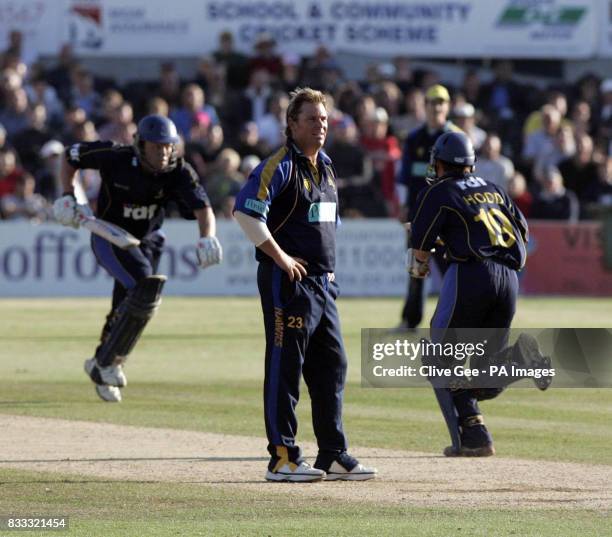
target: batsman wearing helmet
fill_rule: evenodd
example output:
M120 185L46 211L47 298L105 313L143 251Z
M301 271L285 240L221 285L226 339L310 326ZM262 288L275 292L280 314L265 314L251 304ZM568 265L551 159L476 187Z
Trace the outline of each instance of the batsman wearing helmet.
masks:
M61 176L64 193L54 204L54 214L57 221L66 226L78 227L81 208L76 202L74 194L74 180L78 169L99 169L102 182L98 200L96 216L119 226L140 240L140 245L125 249L120 249L98 235L91 235L91 246L97 261L114 279L112 306L102 331L100 342L93 357L85 361L85 370L95 385L96 392L103 401L121 402L121 389L128 383L122 366L161 302L161 295L166 276L156 274L164 243L164 235L161 229L164 217L164 207L170 200L177 203L183 216L189 219L197 219L200 237L196 246L198 263L203 268L220 263L223 251L215 235L215 219L207 195L190 165L177 155L178 134L174 123L162 115L148 115L139 122L134 145L116 145L111 142L81 142L67 148Z
M323 93L307 88L293 91L287 111L286 145L260 164L252 173L236 199L235 216L248 238L254 243L259 264L257 277L263 312L266 340L264 395L264 412L270 459L266 479L272 481L364 480L374 478L377 470L363 466L347 453L347 440L343 429L342 410L347 362L335 300L339 291L334 277L336 228L338 221L338 202L335 173L330 158L321 150L326 139L328 120ZM296 408L302 374L307 384L312 404L312 418L319 451L313 468L305 461L296 442L297 426Z
M508 348L508 331L515 312L518 289L517 272L525 266L528 229L526 220L505 192L474 173L476 159L473 146L465 133L449 132L439 137L432 148L430 162L433 175L416 201L416 210L411 225L412 255L409 268L412 278L425 278L429 272L430 257L438 239L444 241L449 267L444 276L439 301L431 322L432 338L437 342L445 339L453 328L499 328L501 335L488 348L490 362L543 367L550 362L540 354L536 340L527 334L521 334L514 346ZM488 456L494 454L493 440L484 423L477 401L497 397L505 386L483 387L462 383L453 388L433 387L451 435L452 445L444 450L445 456ZM535 384L541 389L547 389L549 382ZM506 384L518 379L512 377Z

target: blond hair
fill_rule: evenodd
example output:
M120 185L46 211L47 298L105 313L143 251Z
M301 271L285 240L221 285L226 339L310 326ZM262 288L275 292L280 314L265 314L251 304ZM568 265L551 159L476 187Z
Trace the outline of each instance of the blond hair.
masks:
M290 93L290 101L286 113L286 125L285 134L287 138L291 138L291 133L289 125L289 120L297 121L300 112L304 103L321 104L326 108L326 100L325 95L321 92L308 87L304 88L299 88L299 87Z

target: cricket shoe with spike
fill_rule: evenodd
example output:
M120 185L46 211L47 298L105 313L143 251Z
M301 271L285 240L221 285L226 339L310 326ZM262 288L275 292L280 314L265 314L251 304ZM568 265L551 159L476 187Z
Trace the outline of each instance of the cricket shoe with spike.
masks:
M518 353L522 362L527 368L538 369L544 369L549 370L551 367L551 358L543 355L540 350L537 340L529 334L521 333L518 337L515 345L515 349ZM537 379L534 375L533 380L537 388L543 391L547 389L552 382L552 376L543 376Z

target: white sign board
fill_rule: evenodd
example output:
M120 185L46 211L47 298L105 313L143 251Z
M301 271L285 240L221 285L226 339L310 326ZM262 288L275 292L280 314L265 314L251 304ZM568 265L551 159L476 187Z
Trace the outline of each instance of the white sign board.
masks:
M89 233L84 230L75 230L52 224L33 226L27 223L2 222L0 226L0 297L30 296L82 296L109 295L112 288L112 279L97 264L89 246ZM222 265L202 270L197 266L194 247L197 236L197 227L194 222L168 221L163 228L167 238L166 246L161 262L159 272L169 277L164 294L173 295L257 295L254 247L245 239L236 222L218 221L218 236L224 248L224 260ZM337 277L343 296L402 296L407 286L407 275L404 262L405 248L405 234L402 226L392 220L360 220L345 222L338 231Z
M599 27L596 6L605 0L370 0L354 1L324 0L313 1L193 0L168 4L167 0L69 0L66 12L66 35L80 54L132 56L151 55L202 55L216 50L219 33L230 29L235 35L238 48L250 53L257 34L268 31L277 41L281 52L311 54L319 43L333 50L369 54L438 57L489 57L582 58L591 57L596 51Z

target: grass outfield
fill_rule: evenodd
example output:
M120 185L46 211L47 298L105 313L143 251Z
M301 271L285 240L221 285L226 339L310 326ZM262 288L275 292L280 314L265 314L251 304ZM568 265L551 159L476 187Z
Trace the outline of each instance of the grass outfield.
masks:
M261 315L257 299L167 298L127 365L130 384L124 391L125 402L118 406L99 403L82 370L82 360L91 355L109 301L100 299L0 300L0 378L4 380L0 398L0 412L257 436L265 437L262 415L263 338ZM489 509L467 513L459 510L360 506L358 511L333 502L312 503L306 506L287 495L254 496L196 484L113 483L113 499L107 503L99 501L105 482L0 468L0 513L34 513L51 506L56 514L74 514L71 535L399 535L437 535L451 533L477 535L605 535L611 521L600 513L541 509L521 513L519 523L510 511ZM545 393L517 388L483 405L500 456L612 465L611 440L612 390L552 390ZM352 444L433 452L445 446L449 438L430 389L362 389L359 384L360 328L394 326L401 304L395 299L342 299L340 306L350 363L346 402L346 428ZM522 327L610 327L610 299L522 299L514 325ZM300 439L313 440L307 401L300 405ZM435 302L428 302L429 316ZM207 527L201 528L204 514Z

